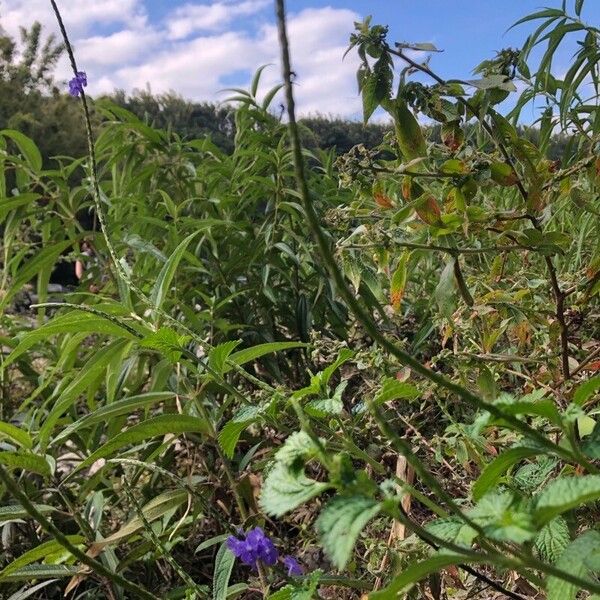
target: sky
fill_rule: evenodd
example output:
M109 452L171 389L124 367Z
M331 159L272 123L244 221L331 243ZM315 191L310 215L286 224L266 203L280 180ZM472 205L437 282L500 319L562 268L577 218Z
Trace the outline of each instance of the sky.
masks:
M224 88L247 86L258 66L269 64L262 79L263 94L280 80L277 39L272 0L57 0L74 47L79 68L87 72L90 94L108 93L117 88L128 92L149 87L155 93L173 91L193 100L224 101L228 95ZM300 113L359 118L361 105L356 86L357 57L353 52L342 59L354 22L372 14L373 23L389 24L389 41L431 42L444 51L432 55L430 66L443 77L472 78L472 68L502 48L521 46L528 32L527 25L507 31L517 19L544 6L559 7L561 0L287 0L293 67L297 75L296 95ZM17 38L20 26L28 26L39 19L47 33L58 31L48 0L0 0L0 27ZM591 24L600 25L600 0L586 0L582 17ZM572 47L560 54L556 68L559 73L568 70ZM66 58L58 65L57 78L61 80L71 78Z

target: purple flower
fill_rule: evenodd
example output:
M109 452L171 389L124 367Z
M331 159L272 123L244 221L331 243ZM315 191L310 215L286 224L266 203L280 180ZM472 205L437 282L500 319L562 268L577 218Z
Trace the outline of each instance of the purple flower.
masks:
M69 81L69 94L75 97L79 96L83 92L83 88L87 86L87 76L85 72L78 71L74 78Z
M287 570L288 576L298 576L303 575L304 571L302 567L299 563L294 557L290 556L284 556L283 562Z
M277 562L278 557L278 553L272 541L268 538L259 526L250 530L245 535L241 532L237 533L239 537L231 536L227 539L227 545L230 551L245 564L255 569L259 560L266 565L271 566Z

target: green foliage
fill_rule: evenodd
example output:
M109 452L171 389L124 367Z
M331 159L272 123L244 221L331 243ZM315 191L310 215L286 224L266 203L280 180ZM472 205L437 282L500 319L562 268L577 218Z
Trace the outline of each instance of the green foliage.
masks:
M77 101L52 90L51 71L62 50L52 39L43 47L38 25L24 33L25 51L17 53L11 39L2 39L0 88L15 90L0 101L0 473L0 525L5 556L0 559L0 596L14 599L40 593L55 599L76 586L81 597L98 598L98 581L111 586L115 598L128 598L130 582L148 596L233 598L259 589L273 600L307 600L328 593L342 599L379 587L369 598L399 598L419 582L425 595L452 596L451 587L477 589L481 579L501 594L521 579L552 600L600 592L595 504L600 497L597 352L600 249L597 242L598 150L597 29L584 23L582 1L528 15L519 25L535 27L520 50L506 49L475 67L475 78L444 80L435 73L432 43L391 43L385 26L357 22L349 47L359 58L358 82L366 121L381 109L391 117L389 126L346 126L314 117L300 124L300 138L269 108L282 86L262 92L260 68L248 90L236 89L228 107L191 104L172 94L156 97L144 92L90 101L95 171L89 170ZM308 575L289 575L281 560L251 573L227 548L228 535L260 526L280 552L296 556ZM80 279L67 293L47 287L53 270L59 262L76 263ZM44 132L60 109L65 137L76 116L78 131L67 150ZM567 36L578 36L575 60L564 76L555 67L555 55ZM534 101L542 109L533 127L519 125L519 114ZM297 181L298 157L305 157L304 181ZM501 104L512 94L514 109Z

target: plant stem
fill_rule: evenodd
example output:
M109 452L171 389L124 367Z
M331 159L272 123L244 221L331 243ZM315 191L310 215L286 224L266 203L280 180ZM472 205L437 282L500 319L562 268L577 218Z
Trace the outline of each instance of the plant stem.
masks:
M0 478L8 490L34 520L65 549L72 555L99 575L108 579L132 593L133 597L145 600L160 600L159 598L142 587L126 579L117 573L111 571L100 562L92 558L76 546L71 543L66 536L43 515L33 504L12 478L4 466L0 465Z

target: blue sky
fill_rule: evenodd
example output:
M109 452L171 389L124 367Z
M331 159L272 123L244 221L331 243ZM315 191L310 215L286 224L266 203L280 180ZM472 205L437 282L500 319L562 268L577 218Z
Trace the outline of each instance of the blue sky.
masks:
M256 68L265 63L277 63L278 53L272 0L59 0L67 26L72 37L80 67L87 71L91 93L111 92L115 87L130 91L148 86L155 92L174 91L192 99L218 101L227 97L221 90L232 85L245 86ZM360 101L357 95L354 74L357 64L354 54L342 62L342 56L354 21L371 13L374 22L390 25L390 41L431 42L445 51L432 57L431 66L444 77L468 78L474 66L503 47L521 45L528 30L526 26L507 32L509 26L519 18L544 6L560 7L560 0L327 0L288 0L289 22L294 65L298 75L297 95L301 113L317 112L359 118ZM41 20L47 31L57 31L47 0L0 0L0 26L15 35L20 25L30 25L33 19ZM600 0L586 0L582 17L590 23L600 24ZM265 71L264 90L278 82L280 69L274 66ZM556 67L558 75L568 68L573 45L559 56ZM67 61L59 66L58 77L69 78Z

